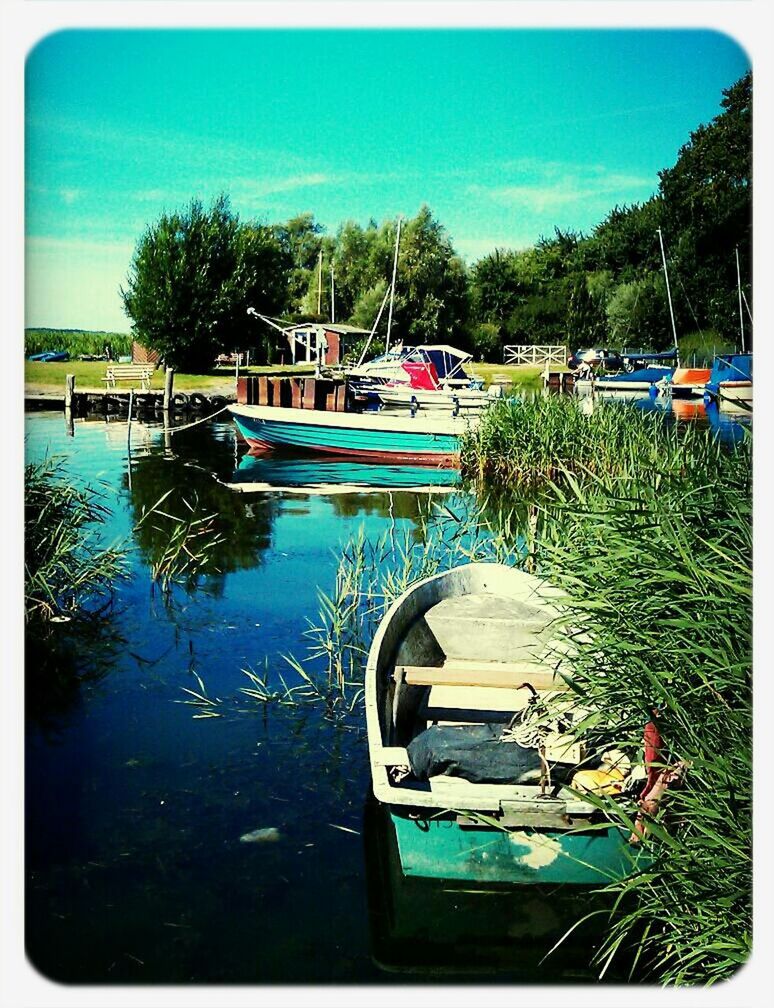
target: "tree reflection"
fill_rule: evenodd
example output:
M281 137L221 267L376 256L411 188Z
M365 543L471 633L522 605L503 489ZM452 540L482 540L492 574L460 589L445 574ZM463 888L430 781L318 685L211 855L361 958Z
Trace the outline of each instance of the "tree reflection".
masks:
M274 497L249 498L228 488L216 478L228 475L233 469L233 441L220 430L203 426L175 435L173 442L174 453L156 451L132 458L131 473L124 476L123 483L130 500L135 528L134 537L143 559L152 567L161 562L181 521L190 519L193 507L200 516L213 515L212 528L219 538L216 549L204 553L192 576L186 579L189 587L203 586L214 595L222 594L226 573L258 565L264 552L271 546L273 523L280 505ZM157 505L155 513L141 520Z

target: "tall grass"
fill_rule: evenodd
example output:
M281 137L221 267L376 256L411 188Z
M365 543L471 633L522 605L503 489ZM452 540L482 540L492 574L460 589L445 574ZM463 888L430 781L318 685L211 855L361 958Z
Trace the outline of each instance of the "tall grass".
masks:
M463 469L467 475L485 484L532 489L563 481L567 472L588 475L597 473L624 478L640 477L655 472L666 478L683 473L689 465L694 471L717 472L723 467L723 450L718 441L693 425L682 429L669 423L661 413L642 411L628 404L560 396L542 396L531 399L508 399L497 403L486 412L477 428L466 435L462 449Z
M97 548L94 526L103 523L108 514L97 491L72 486L59 459L48 458L42 461L28 464L25 468L25 614L28 627L43 626L94 611L94 607L110 598L114 581L124 571L124 553L120 548Z
M595 714L584 726L587 732L636 752L645 723L655 717L668 748L664 762L685 761L689 771L648 827L652 869L607 887L617 900L596 959L602 972L623 949L633 955L638 977L651 977L668 984L706 984L729 977L750 951L751 840L751 661L752 437L731 448L723 447L707 429L670 427L660 416L641 415L618 404L602 404L587 418L574 400L558 398L505 406L467 446L467 466L490 482L542 488L529 558L536 569L564 589L570 602L566 633L574 640L574 684ZM518 527L521 503L509 504L500 491L481 517L492 528ZM630 830L632 821L610 800L606 812Z

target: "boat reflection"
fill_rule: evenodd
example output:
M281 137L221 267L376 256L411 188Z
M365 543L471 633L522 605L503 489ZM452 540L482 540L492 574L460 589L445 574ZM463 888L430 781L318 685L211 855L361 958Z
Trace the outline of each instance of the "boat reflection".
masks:
M265 456L243 455L229 482L232 488L244 491L257 491L271 489L295 489L330 493L366 489L375 490L438 491L455 489L460 483L459 469L414 465L388 465L323 456L298 456L278 453Z
M593 908L601 907L601 898L585 886L485 884L412 876L403 873L397 840L388 810L369 796L364 813L364 839L372 958L378 967L392 973L416 973L492 979L499 982L543 978L552 982L591 978L595 975L589 964L600 936L591 925L580 925L541 966L541 962L561 937Z

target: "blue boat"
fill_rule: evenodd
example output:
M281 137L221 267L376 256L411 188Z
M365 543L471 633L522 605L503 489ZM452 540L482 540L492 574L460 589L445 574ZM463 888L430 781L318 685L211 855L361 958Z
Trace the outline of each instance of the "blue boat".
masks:
M719 355L715 357L709 380L705 386L705 402L716 402L720 408L739 408L743 410L751 410L753 401L752 353Z
M658 391L658 383L671 378L675 369L666 367L645 367L634 371L617 374L605 375L587 379L579 379L575 381L575 388L580 394L591 391L600 392L635 392L646 391L655 395Z
M405 875L481 883L594 885L625 877L644 862L644 853L583 794L588 776L578 768L598 762L567 729L551 730L544 695L564 696L562 720L575 718L568 661L558 661L550 637L560 615L558 591L522 569L474 562L418 581L392 604L375 634L366 666L366 716L373 794L389 811ZM607 765L603 756L592 776L611 793L619 793L629 770ZM547 720L540 751L526 736L544 716Z
M238 429L254 454L283 449L366 459L370 461L456 467L459 462L461 436L473 420L454 416L396 415L379 412L350 413L305 409L244 405L229 407Z
M339 487L391 490L405 490L423 488L453 488L460 482L460 472L455 468L412 465L388 465L335 457L313 456L276 455L257 457L248 453L243 456L230 481L231 485L244 489L272 487L307 489L335 489Z

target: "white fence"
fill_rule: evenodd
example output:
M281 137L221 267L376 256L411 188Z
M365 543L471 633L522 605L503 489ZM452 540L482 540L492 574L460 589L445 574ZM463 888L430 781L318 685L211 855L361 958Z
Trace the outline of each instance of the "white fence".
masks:
M530 364L537 365L554 363L559 364L566 364L568 353L566 345L504 345L504 364Z

